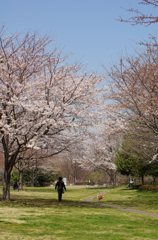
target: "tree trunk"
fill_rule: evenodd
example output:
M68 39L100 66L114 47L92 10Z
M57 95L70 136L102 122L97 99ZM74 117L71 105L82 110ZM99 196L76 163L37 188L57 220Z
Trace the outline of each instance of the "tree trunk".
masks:
M34 174L34 186L37 187L37 168Z
M9 163L9 154L8 147L9 141L9 137L10 136L7 135L3 136L2 141L2 142L4 150L4 166L3 181L3 193L2 200L6 200L6 201L10 200L10 178Z
M116 172L115 171L111 171L110 178L111 185L114 187L115 185L116 187Z
M34 187L34 184L35 174L34 170L32 170L31 183L31 187Z
M156 177L155 176L151 176L153 177L153 185L156 186Z
M23 171L19 171L19 190L23 190Z
M11 172L15 163L15 161L19 152L19 148L17 148L15 152L10 156L9 155L9 135L4 135L2 138L2 143L4 151L4 166L3 183L3 193L2 200L7 201L11 200L10 199L10 186Z
M110 181L110 185L112 186L116 186L116 173L118 173L114 170L108 170L105 172L109 175Z
M144 175L141 176L142 185L144 185Z
M9 201L10 199L10 172L6 169L4 169L3 184L3 193L2 200L5 201Z

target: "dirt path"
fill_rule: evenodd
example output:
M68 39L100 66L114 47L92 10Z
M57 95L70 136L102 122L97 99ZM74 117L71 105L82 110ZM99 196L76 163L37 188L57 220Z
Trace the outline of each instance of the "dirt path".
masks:
M82 201L92 203L99 205L104 206L108 208L118 209L119 210L129 212L143 215L152 217L157 218L158 218L158 214L152 213L147 212L134 209L132 209L124 207L111 205L99 202L93 201L92 199L96 197L98 196L96 195L102 195L108 192L106 191L102 191L104 192L101 192L97 194L87 197L82 199Z

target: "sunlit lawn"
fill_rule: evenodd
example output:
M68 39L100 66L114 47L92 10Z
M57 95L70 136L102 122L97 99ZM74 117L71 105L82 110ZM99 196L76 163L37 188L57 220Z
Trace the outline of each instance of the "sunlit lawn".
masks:
M149 217L142 215L125 212L92 204L82 202L80 199L100 192L107 189L70 189L67 186L68 190L63 196L63 201L60 203L57 202L57 192L52 188L27 188L23 191L15 191L11 190L11 202L6 202L0 201L0 239L20 240L23 239L43 239L47 240L51 239L58 240L74 239L81 240L98 240L96 239L122 240L133 239L131 240L144 239L158 239L158 219ZM133 203L139 209L149 204L148 211L150 208L150 212L154 211L156 201L158 197L158 193L147 193L139 192L136 190L124 190L124 187L106 190L109 192L105 194L104 203L121 205L119 204L128 205Z
M128 189L124 186L122 186L118 188L111 189L103 196L105 196L102 202L109 204L116 205L120 206L127 207L140 210L158 214L158 192L152 191L141 191L134 189Z

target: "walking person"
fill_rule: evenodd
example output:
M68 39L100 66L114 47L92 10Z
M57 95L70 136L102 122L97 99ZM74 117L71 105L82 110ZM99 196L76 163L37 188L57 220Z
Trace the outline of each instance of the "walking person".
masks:
M58 191L58 200L60 203L62 199L62 195L64 192L64 188L66 191L66 187L62 179L62 177L59 177L59 179L55 185L55 189L59 190Z

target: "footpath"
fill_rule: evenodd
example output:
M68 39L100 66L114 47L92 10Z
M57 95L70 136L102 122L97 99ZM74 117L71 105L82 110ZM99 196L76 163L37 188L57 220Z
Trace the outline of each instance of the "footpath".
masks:
M139 214L152 217L157 218L158 218L158 214L152 213L147 212L134 209L132 209L124 207L111 205L99 202L93 201L92 199L96 197L98 196L96 195L104 195L104 194L108 192L106 191L102 191L104 192L101 192L97 194L87 197L82 199L82 201L92 203L98 205L104 206L108 208L118 209L119 210L128 212L133 213Z

